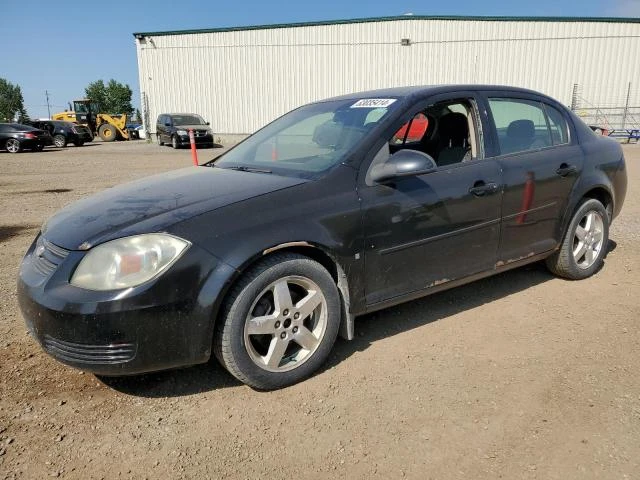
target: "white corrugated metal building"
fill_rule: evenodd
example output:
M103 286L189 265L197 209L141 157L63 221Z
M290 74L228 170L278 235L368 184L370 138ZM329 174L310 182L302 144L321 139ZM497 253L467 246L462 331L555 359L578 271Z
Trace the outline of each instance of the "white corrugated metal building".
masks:
M135 33L143 116L148 130L154 134L157 114L171 112L197 112L208 120L218 136L248 134L294 107L316 100L345 93L392 86L461 83L505 84L538 90L576 108L582 115L592 117L590 123L636 123L640 116L640 19L599 18L443 17L404 16L338 21L185 31Z

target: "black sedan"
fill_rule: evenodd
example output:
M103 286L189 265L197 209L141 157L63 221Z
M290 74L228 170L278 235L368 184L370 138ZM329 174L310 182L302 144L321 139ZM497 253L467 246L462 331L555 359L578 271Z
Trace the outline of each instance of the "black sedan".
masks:
M44 147L53 143L51 135L46 131L35 128L31 126L14 123L0 123L0 149L4 149L10 153L18 153L24 150L42 151Z
M561 103L529 90L487 86L440 86L388 89L349 95L303 106L274 121L213 162L162 174L104 191L63 209L45 223L23 260L19 276L19 301L29 329L47 352L66 364L105 375L133 374L206 362L213 353L232 375L258 389L288 386L312 374L326 359L338 334L349 340L354 336L354 317L543 259L554 274L570 279L583 279L597 272L607 251L609 225L622 209L627 183L623 152L616 142L597 135Z
M84 143L93 141L93 137L89 128L66 121L48 120L40 120L31 122L32 126L47 131L51 134L54 146L62 148L66 147L68 143L72 143L76 146L82 146Z

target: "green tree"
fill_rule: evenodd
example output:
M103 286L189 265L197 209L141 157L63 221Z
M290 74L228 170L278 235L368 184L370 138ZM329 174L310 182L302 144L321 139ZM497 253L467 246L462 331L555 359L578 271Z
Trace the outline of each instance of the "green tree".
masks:
M87 97L98 105L98 113L119 114L125 113L130 116L134 110L131 103L132 91L128 84L122 84L112 79L105 85L104 80L98 80L90 83L85 89L85 93Z
M24 102L21 90L19 86L15 85L3 78L0 78L0 121L5 122L12 122L17 117L20 119L27 119L28 117L24 106Z

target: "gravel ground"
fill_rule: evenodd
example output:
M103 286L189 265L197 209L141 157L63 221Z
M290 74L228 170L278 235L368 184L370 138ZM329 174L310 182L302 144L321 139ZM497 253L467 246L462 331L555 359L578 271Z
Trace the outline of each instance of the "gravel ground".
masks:
M140 142L93 143L83 147L13 155L0 151L0 286L0 478L289 478L544 479L640 479L640 334L635 327L640 316L640 191L640 145L625 146L630 187L623 212L611 229L610 251L604 269L588 280L573 283L552 277L540 264L533 265L357 319L355 341L339 340L327 366L310 380L278 392L260 393L238 383L214 362L182 370L108 381L65 366L48 357L28 335L17 305L15 282L20 260L44 220L67 203L126 180L190 165L190 153ZM199 151L201 161L221 153L221 149Z

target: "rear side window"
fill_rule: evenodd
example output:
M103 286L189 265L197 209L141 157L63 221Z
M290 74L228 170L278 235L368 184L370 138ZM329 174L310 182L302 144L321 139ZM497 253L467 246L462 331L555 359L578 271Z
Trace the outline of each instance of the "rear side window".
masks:
M568 127L565 119L561 112L555 108L547 104L544 105L549 120L549 124L553 145L560 145L569 143Z
M541 103L520 99L490 98L489 103L497 131L501 155L539 149L553 145L550 130L548 126L544 108Z

